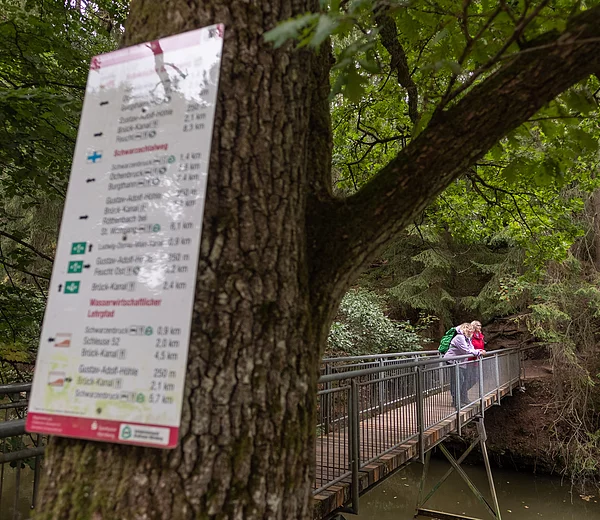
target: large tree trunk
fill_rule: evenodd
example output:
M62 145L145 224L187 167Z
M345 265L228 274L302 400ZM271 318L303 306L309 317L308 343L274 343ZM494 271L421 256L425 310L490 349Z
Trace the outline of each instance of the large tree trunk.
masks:
M310 514L316 414L315 408L320 345L323 341L332 306L312 309L306 253L305 211L307 195L320 189L314 174L329 171L331 142L328 119L328 52L293 52L292 48L276 51L263 40L263 33L288 17L318 9L318 0L206 1L198 8L183 0L140 0L132 2L126 45L219 22L226 26L220 89L212 151L179 447L172 452L53 438L51 443L38 518L82 520L228 518L307 518Z

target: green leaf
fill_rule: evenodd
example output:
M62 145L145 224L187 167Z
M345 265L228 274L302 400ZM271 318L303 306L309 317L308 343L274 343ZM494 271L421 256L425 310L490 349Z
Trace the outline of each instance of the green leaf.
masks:
M305 14L286 21L279 24L274 28L264 34L265 41L269 42L273 42L275 48L279 48L289 40L298 38L302 29L315 22L319 18L319 14Z
M319 17L319 20L314 34L311 41L311 45L315 47L319 47L335 30L339 24L339 20L325 14L324 14Z
M348 17L340 18L337 28L333 32L333 34L343 36L341 37L347 36L351 32L354 27L354 23L352 19Z
M490 150L490 154L493 160L496 161L500 161L504 156L504 152L503 148L501 144L497 144Z
M576 112L586 115L593 111L597 109L597 105L594 100L585 93L580 91L572 90L564 96L564 101L568 108Z
M557 162L551 158L546 158L539 166L539 167L535 169L534 178L535 183L539 186L548 186L561 174L559 166Z
M417 136L426 128L430 121L433 115L433 111L429 111L422 114L418 122L413 131L413 137Z
M345 95L349 100L354 103L359 102L365 90L363 84L366 81L354 67L349 67L346 77L346 82L344 91Z
M502 169L502 174L505 179L508 183L514 183L517 178L524 168L525 164L524 160L520 158L516 158L509 163L506 167Z
M448 36L449 32L447 28L443 28L443 29L436 33L436 34L431 41L431 45L435 45L443 40Z
M371 73L375 74L379 73L381 69L380 68L379 64L375 61L374 61L367 59L360 59L359 62L362 68Z
M447 61L447 65L453 73L453 74L458 75L462 72L462 69L459 63L455 61Z
M364 10L369 9L372 5L372 0L351 0L347 11L351 14L356 14Z
M572 128L569 133L573 138L580 145L582 149L589 152L595 152L598 148L598 138L593 136L586 131L580 128Z
M564 125L551 120L546 120L544 121L540 121L539 125L543 132L545 136L549 138L549 139L553 139L557 137L562 137L564 134Z

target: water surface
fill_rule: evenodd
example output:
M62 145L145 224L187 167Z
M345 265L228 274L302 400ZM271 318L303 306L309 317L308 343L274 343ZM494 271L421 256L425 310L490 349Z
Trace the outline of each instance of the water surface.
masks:
M542 518L550 520L600 520L600 498L591 494L580 494L567 483L556 477L536 476L531 474L493 468L493 475L503 520L538 520ZM359 516L345 515L348 520L408 520L413 519L422 469L421 464L413 463L387 479L361 497L360 502L360 512ZM478 501L458 474L454 472L429 501L425 504L425 508L470 516L486 520L492 518ZM464 466L465 471L484 495L491 502L485 469L477 466ZM426 488L428 492L450 466L446 461L432 459Z
M493 473L503 520L600 520L600 498L591 494L581 494L570 487L569 483L555 477L541 476L494 468ZM409 520L413 518L422 468L421 464L413 463L382 482L360 498L360 514L356 516L345 514L347 520ZM425 508L463 514L485 520L491 518L458 475L454 472L424 507ZM16 516L14 507L15 495L16 471L5 464L4 484L0 504L0 520L24 519L29 518L32 492L33 473L29 468L21 469L21 483ZM464 466L465 471L490 501L486 475L483 468L474 466ZM428 491L450 466L445 461L433 459L430 465Z

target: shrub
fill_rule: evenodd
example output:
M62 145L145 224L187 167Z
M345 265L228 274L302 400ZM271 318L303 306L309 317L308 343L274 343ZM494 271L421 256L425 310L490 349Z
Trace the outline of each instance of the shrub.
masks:
M342 300L336 319L331 327L328 338L328 348L329 354L361 355L366 354L418 350L422 348L422 338L417 334L416 329L407 322L399 322L389 319L384 312L384 300L374 292L362 289L353 289L346 294Z

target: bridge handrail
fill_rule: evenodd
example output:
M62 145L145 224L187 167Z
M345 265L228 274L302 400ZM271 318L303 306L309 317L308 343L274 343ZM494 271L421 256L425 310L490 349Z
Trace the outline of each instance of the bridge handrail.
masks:
M21 382L0 385L0 408L2 412L0 420L0 503L9 500L7 489L3 484L8 474L5 470L4 464L13 464L15 482L13 503L18 504L21 491L21 487L32 485L31 492L28 492L31 502L31 509L35 507L38 492L41 473L41 461L45 450L46 436L26 434L25 429L25 412L31 390L31 382ZM33 467L33 481L21 478L21 467L25 463ZM18 515L16 505L12 513L15 519Z
M18 393L23 392L29 392L31 389L31 382L27 383L13 383L4 385L0 385L0 396L3 395Z
M354 356L344 356L324 358L320 361L323 363L327 363L345 361L357 361L371 359L375 360L392 358L416 356L439 355L438 350L417 350L419 351L401 352L378 354L370 354Z
M318 383L326 383L381 373L397 370L400 368L405 369L437 364L448 361L459 361L468 359L474 357L470 354L465 355L445 357L439 356L434 359L429 359L414 361L400 365L387 365L370 368L324 375L319 378ZM488 351L484 357L487 358L503 355L507 355L512 351L521 351L524 349L514 348L500 349L492 351Z

